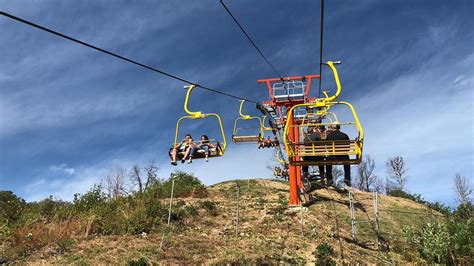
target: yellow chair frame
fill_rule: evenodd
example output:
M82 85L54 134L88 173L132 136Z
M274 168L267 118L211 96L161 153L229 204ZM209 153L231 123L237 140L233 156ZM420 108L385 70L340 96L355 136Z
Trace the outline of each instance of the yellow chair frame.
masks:
M235 143L258 143L263 137L263 123L260 117L256 116L245 115L242 111L245 100L241 100L240 103L239 113L239 117L235 119L232 137L232 141ZM259 135L257 136L255 135L239 136L238 133L239 128L237 126L239 121L248 121L251 120L256 120L258 121L259 129Z
M333 72L337 88L335 95L329 96L324 92L326 97L317 100L316 102L299 104L292 106L288 112L287 119L284 130L283 137L284 144L288 155L290 165L312 165L359 164L362 158L363 143L364 137L364 132L354 108L350 103L342 101L333 101L340 95L341 87L337 71L334 66L334 62L329 61L327 64ZM302 142L299 140L293 141L288 138L290 128L324 125L328 125L332 123L290 125L291 118L296 107L304 107L317 108L322 109L320 114L329 113L328 110L335 105L345 105L351 110L355 122L341 123L337 120L340 125L355 124L358 132L358 137L354 140L344 141L335 141L329 140L317 141L309 143ZM324 160L296 160L297 157L308 157L306 156L320 157L324 157ZM340 156L349 156L349 159L340 159ZM355 155L355 159L350 157ZM334 113L334 117L337 118Z
M209 113L205 114L200 111L190 111L188 108L189 99L192 91L195 87L195 85L191 85L189 86L185 86L185 89L187 89L187 92L184 104L184 110L189 115L180 117L177 122L176 125L175 137L173 147L179 144L178 140L179 136L179 131L180 125L182 121L188 119L192 120L197 119L202 119L210 117L215 117L217 120L219 125L222 138L222 143L217 142L218 146L219 146L216 150L216 154L214 155L209 154L209 157L219 157L224 155L227 145L224 128L223 127L222 121L219 115L215 113ZM198 160L202 156L197 156L193 158Z

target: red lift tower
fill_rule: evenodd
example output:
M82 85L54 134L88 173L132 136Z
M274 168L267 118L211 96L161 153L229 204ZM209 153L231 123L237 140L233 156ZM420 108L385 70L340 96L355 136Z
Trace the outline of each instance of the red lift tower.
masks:
M313 79L319 79L321 75L308 75L304 76L297 76L281 78L262 79L257 81L259 84L264 82L267 86L271 100L263 102L263 106L272 117L279 132L285 125L289 118L289 126L299 125L306 114L306 110L301 110L301 114L298 114L298 110L296 110L294 115L287 115L290 108L298 104L314 102L318 99L316 98L309 98L309 93L311 85ZM289 205L298 205L300 200L299 195L298 195L302 188L301 177L301 166L293 165L289 164L289 171L290 195ZM297 127L292 127L288 135L289 139L293 141L299 139L299 132Z

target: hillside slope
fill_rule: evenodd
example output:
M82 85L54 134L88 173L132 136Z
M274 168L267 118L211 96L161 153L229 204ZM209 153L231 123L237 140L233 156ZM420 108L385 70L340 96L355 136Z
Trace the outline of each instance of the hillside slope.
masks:
M325 188L313 191L314 202L306 207L288 207L287 203L289 186L287 182L272 180L240 180L240 216L239 231L236 235L237 186L235 181L228 181L208 187L209 196L202 198L187 197L174 199L172 220L170 228L163 226L155 232L120 235L112 235L88 234L96 221L92 218L81 232L75 231L71 241L59 245L47 245L27 256L17 257L17 261L33 263L84 263L88 264L140 262L157 263L180 263L191 262L214 263L249 262L271 262L302 263L315 261L315 252L319 244L324 243L332 247L335 253L331 257L338 263L376 263L387 262L402 263L407 262L406 255L401 255L404 248L401 226L409 225L417 227L440 218L439 214L428 211L426 207L409 200L381 195L378 199L378 206L380 213L380 244L376 246L376 232L375 223L362 223L357 225L357 241L352 241L351 222L348 192ZM351 189L353 193L356 221L374 220L373 194ZM183 210L195 213L185 218L179 218ZM163 231L165 232L162 250L159 249ZM164 207L168 205L168 200L161 200ZM60 230L60 228L47 227L51 230Z

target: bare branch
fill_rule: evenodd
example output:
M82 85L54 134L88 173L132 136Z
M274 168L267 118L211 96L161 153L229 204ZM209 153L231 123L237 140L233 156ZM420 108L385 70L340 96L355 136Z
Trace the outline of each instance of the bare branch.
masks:
M460 174L461 173L456 173L454 179L456 193L456 197L460 204L467 204L471 202L471 198L470 197L472 193L473 192L472 187L468 179Z
M138 189L139 193L143 193L143 184L141 174L141 169L138 165L134 165L132 168L130 173L129 176L133 185L138 186Z
M126 171L123 167L117 166L116 167L109 170L106 176L106 188L108 193L108 197L114 199L124 195L128 194L126 187Z
M376 175L373 174L375 167L375 162L370 155L366 155L358 166L357 170L357 174L355 182L355 186L359 189L365 191L377 190L381 182Z
M407 170L403 157L399 156L395 156L388 159L386 163L387 173L387 190L389 191L395 189L400 190L404 190L407 178L406 174Z
M145 167L145 170L147 174L146 179L146 181L143 190L144 191L151 186L157 182L158 182L158 177L157 173L159 169L159 168L155 166L153 162L152 162L149 167Z

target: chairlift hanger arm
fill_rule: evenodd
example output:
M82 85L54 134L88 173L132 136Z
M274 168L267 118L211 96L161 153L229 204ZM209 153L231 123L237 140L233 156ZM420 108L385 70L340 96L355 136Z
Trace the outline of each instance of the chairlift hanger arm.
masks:
M187 91L184 104L184 109L186 113L190 115L190 117L195 119L202 118L202 112L198 111L194 112L189 110L188 107L189 99L192 91L195 87L195 85L190 85L183 88L187 89Z
M244 115L242 111L244 103L245 103L245 100L241 100L240 103L239 112L240 118L245 119L251 119L251 116L249 115Z
M335 94L331 96L328 97L327 93L325 93L325 98L322 99L323 101L330 102L335 100L340 94L341 90L341 86L339 77L338 72L335 66L333 65L337 64L341 64L341 62L340 61L332 62L334 61L329 61L325 63L322 63L326 65L332 70L337 89Z

